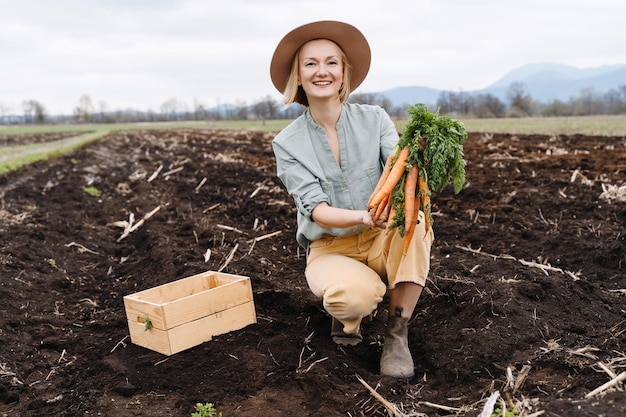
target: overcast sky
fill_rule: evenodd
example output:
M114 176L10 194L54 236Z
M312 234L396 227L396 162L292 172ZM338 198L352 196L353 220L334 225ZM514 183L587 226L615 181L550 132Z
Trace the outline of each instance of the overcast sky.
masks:
M166 100L175 98L193 108L195 102L210 106L218 103L250 104L269 96L280 99L269 78L269 62L275 46L284 34L296 26L316 20L342 20L357 26L369 40L373 59L369 75L357 92L378 92L400 86L421 86L458 91L472 91L494 83L509 71L526 64L552 62L584 68L626 63L626 1L620 0L290 0L0 0L0 111L21 114L23 100L34 99L43 104L49 114L72 113L82 95L88 95L98 110L103 103L107 110L132 109L158 111Z

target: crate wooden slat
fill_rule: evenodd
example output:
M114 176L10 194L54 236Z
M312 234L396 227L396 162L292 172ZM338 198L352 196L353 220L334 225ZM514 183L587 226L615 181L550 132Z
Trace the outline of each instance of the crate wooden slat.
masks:
M131 340L133 343L167 355L171 355L210 340L217 335L240 329L250 324L256 323L256 316L249 277L208 271L202 273L125 296L124 302Z
M249 302L178 326L168 330L153 328L146 331L144 322L128 322L131 340L134 344L165 354L169 356L205 342L209 341L215 336L237 330L255 322L252 318L255 314L253 304Z

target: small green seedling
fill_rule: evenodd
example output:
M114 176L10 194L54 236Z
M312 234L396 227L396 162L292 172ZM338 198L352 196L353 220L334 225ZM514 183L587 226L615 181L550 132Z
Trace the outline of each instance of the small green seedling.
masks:
M84 187L83 190L88 194L95 197L99 197L101 195L101 191L95 187L91 186L92 187Z
M496 408L490 417L517 417L515 416L519 415L519 411L515 408L511 410L507 410L504 414L500 408Z
M127 407L130 407L141 408L141 400L137 398L134 398L134 399L130 401L127 403Z
M195 407L196 411L191 414L191 417L222 417L222 413L217 411L212 403L207 403L203 404L198 402Z
M152 327L153 329L153 324L150 319L147 315L144 315L141 320L145 325L145 330L143 331L149 331Z

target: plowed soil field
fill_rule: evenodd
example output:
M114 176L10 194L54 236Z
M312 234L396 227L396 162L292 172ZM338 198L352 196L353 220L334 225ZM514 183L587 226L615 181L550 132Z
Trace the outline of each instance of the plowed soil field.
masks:
M626 374L626 203L619 189L626 179L626 137L470 135L466 143L467 181L459 195L447 190L433 196L435 240L430 278L410 325L409 343L416 365L416 378L400 382L378 375L387 301L363 323L364 343L355 347L338 347L329 339L330 319L308 289L303 273L305 260L295 241L295 213L293 203L276 177L271 143L274 133L200 130L117 131L66 156L36 163L0 178L0 416L191 416L196 403L212 403L225 416L478 416L497 391L496 406L526 416L626 416L626 399L620 379ZM168 357L130 342L123 301L125 295L207 271L218 271L250 277L258 322ZM25 135L0 141L3 146L46 140ZM136 224L149 213L154 214L122 239L123 221Z

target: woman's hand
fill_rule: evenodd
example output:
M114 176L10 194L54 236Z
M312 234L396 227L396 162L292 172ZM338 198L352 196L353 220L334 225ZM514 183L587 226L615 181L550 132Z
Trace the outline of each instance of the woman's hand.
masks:
M386 221L382 221L379 219L378 221L374 221L369 211L362 211L363 215L362 219L363 223L371 227L377 227L382 229L386 228L387 224L387 222Z

